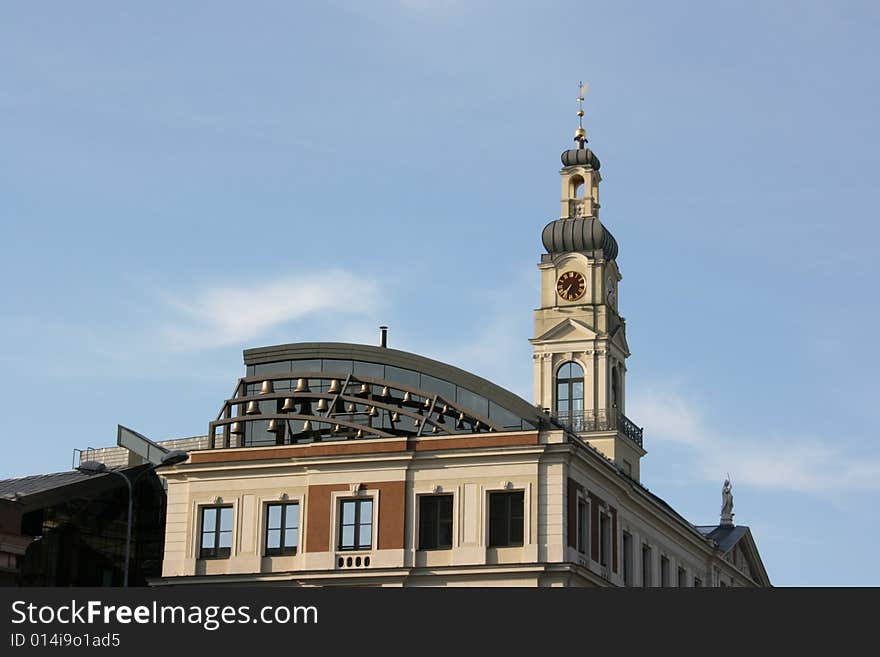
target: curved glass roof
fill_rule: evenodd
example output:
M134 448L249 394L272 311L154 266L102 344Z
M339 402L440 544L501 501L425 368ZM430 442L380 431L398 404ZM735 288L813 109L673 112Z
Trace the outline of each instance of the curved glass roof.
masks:
M253 446L374 437L436 435L526 430L536 429L546 419L535 407L516 395L482 378L450 365L407 352L374 346L340 343L300 343L245 350L246 376L239 380L232 398L226 401L208 434L215 436L215 446Z

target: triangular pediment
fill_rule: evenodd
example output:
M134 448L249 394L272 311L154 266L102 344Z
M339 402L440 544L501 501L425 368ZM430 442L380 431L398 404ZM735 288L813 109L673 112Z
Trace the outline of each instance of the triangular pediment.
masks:
M611 340L611 343L619 348L627 357L631 354L626 339L622 324L616 328Z
M592 340L598 337L598 333L586 324L578 320L568 318L550 329L540 336L532 340L532 342L583 340Z
M723 558L760 585L769 587L771 584L756 545L749 528L745 526L728 526L720 525L715 527L700 527L701 533L714 540L722 551Z

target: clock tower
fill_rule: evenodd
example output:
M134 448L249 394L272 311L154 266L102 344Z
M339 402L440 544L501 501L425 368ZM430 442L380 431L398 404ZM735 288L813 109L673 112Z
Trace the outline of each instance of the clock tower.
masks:
M580 124L575 134L576 147L561 153L561 217L547 224L542 231L543 252L539 266L541 281L541 305L535 312L535 337L530 340L534 351L534 387L536 404L555 415L580 436L613 461L629 476L639 480L639 462L644 453L641 429L627 418L625 397L626 361L630 354L626 339L625 320L619 313L618 285L622 277L617 264L618 242L599 219L600 161L587 146L586 132ZM577 100L582 103L584 86ZM578 115L582 120L583 110L579 106Z

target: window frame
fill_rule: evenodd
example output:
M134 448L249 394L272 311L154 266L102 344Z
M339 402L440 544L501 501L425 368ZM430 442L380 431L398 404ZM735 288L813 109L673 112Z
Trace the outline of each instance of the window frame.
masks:
M264 517L265 522L263 535L264 543L264 548L263 552L264 556L292 556L298 553L302 515L299 500L278 500L264 503L265 508ZM290 547L285 545L288 528L286 523L287 515L287 511L290 506L297 506L297 524L295 529L296 537L296 546ZM269 522L270 510L272 506L281 506L281 511L280 526L277 528L270 528ZM269 531L276 529L280 531L279 548L269 548Z
M374 548L375 538L376 499L372 496L342 497L337 500L338 513L336 550L346 552L369 551ZM355 503L354 529L354 546L343 545L344 512L344 506L348 503ZM370 534L370 545L361 545L360 540L361 529L364 524L362 520L361 511L363 507L367 502L371 503L369 518Z
M585 411L586 389L586 370L582 364L574 360L567 360L559 365L555 370L553 394L554 396L554 410L557 416L572 418L579 412L582 416ZM574 376L561 377L561 373L564 368L570 365L577 366L580 370L580 377ZM581 402L579 410L573 409L574 389L576 383L581 383L581 396L576 398ZM560 397L559 393L560 385L565 385L567 393L565 401L568 407L565 411L560 410Z
M648 543L642 543L642 587L647 588L652 586L653 572L653 549Z
M487 547L493 548L524 547L526 540L526 522L527 518L526 509L526 498L524 489L511 490L505 489L501 490L488 491L488 496L487 501L488 509L487 518L488 522L487 541ZM507 498L506 511L506 542L499 542L497 537L493 537L493 530L492 501L495 496L499 497L503 496ZM522 525L521 540L517 542L512 541L511 531L514 526L514 520L511 511L510 500L518 495L522 501Z
M421 551L434 551L451 550L455 542L455 497L453 493L428 493L417 495L418 520L417 525L417 549ZM437 500L435 508L435 515L433 519L435 534L433 544L426 544L423 538L423 522L425 518L425 511L422 506L430 500ZM439 498L449 498L449 545L440 543L441 526L445 521L441 523Z
M677 572L677 584L679 588L683 588L687 587L687 569L683 566L679 565Z
M599 541L599 564L603 567L610 567L612 546L611 527L612 527L610 514L600 510L598 519Z
M661 553L660 558L660 587L667 588L671 586L670 581L670 561L667 555Z
M622 540L623 560L622 575L625 587L633 587L633 568L634 564L633 541L632 533L624 530L622 533Z
M576 507L576 548L579 553L585 555L589 554L590 541L589 543L590 520L590 502L582 493L578 492Z
M218 559L227 559L231 557L232 549L232 543L234 543L235 526L234 507L230 504L207 504L198 506L199 520L198 549L198 556L199 560ZM228 532L231 538L229 547L219 547L221 533L227 533L221 531L222 513L225 509L230 511L232 528ZM214 546L209 548L204 546L205 526L205 518L206 512L212 510L217 511L214 526L210 531L214 536Z

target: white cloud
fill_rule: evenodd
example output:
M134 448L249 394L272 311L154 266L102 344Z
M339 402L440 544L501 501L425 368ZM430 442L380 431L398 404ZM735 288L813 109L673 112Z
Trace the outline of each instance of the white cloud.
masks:
M160 326L160 333L169 349L187 351L245 343L289 322L300 320L324 312L347 314L362 313L374 308L379 299L378 288L375 282L343 270L331 270L318 275L285 277L273 280L234 285L207 287L188 299L167 295L165 299L169 307L177 316Z
M692 403L675 390L655 388L630 389L627 407L644 425L651 440L685 445L693 450L697 475L702 479L713 481L729 472L733 481L753 486L803 492L880 491L880 461L875 457L859 458L834 444L809 436L800 436L787 433L782 435L770 428L765 435L752 436L711 428Z

